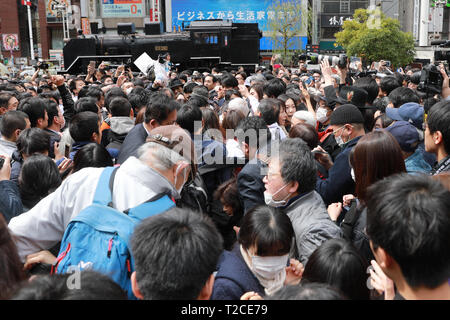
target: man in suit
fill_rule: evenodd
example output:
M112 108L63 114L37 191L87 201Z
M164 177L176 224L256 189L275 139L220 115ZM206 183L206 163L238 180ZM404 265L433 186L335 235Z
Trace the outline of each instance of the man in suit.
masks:
M237 184L239 192L240 200L244 208L244 214L257 205L265 205L264 194L265 189L263 180L267 166L267 160L264 156L264 152L262 152L265 148L270 149L268 145L271 139L271 134L264 120L260 117L249 117L242 120L238 126L236 134L242 150L248 162L243 168L238 175Z
M144 123L136 125L128 134L125 139L120 150L119 156L116 163L122 164L131 156L136 156L136 152L139 147L145 143L149 132L154 128L165 125L171 125L175 123L177 118L177 108L178 104L175 100L171 99L166 95L161 93L156 93L151 99L145 110L145 119Z

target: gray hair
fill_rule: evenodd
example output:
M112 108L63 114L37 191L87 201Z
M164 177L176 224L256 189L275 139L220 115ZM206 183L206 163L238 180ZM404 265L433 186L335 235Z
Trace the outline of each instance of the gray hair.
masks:
M181 162L185 162L190 163L186 158L174 151L160 144L153 142L148 142L138 148L137 153L139 160L146 163L151 162L154 167L160 170L167 170L173 167L176 163Z

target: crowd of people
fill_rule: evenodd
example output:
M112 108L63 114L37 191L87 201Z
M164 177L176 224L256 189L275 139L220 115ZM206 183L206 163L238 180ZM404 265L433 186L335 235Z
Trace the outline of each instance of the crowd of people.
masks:
M286 68L273 59L269 68L259 67L249 75L242 67L228 71L215 68L204 72L167 68L167 84L154 74L135 73L121 65L115 69L104 63L87 69L84 75L51 75L38 68L34 75L0 80L0 265L0 298L8 300L117 299L175 300L289 300L450 299L450 86L445 66L439 66L443 82L440 93L418 90L420 69L407 68L394 71L381 62L376 72L355 72L323 62L314 70L301 60L297 68Z

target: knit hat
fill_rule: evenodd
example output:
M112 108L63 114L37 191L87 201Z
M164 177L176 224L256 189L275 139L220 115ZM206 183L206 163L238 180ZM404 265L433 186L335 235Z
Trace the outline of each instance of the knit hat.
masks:
M364 119L361 112L356 106L350 104L346 104L336 108L335 109L330 118L330 125L342 125L356 123L364 123Z

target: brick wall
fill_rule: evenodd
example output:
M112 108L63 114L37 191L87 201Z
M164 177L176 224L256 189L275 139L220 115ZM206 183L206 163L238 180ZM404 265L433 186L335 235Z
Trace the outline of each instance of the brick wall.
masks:
M18 34L19 38L19 47L21 44L22 38L20 38L19 23L17 5L17 0L0 0L0 13L1 25L0 34ZM10 57L10 51L2 51L3 57ZM13 53L15 57L20 57L22 52L18 51L14 51Z

